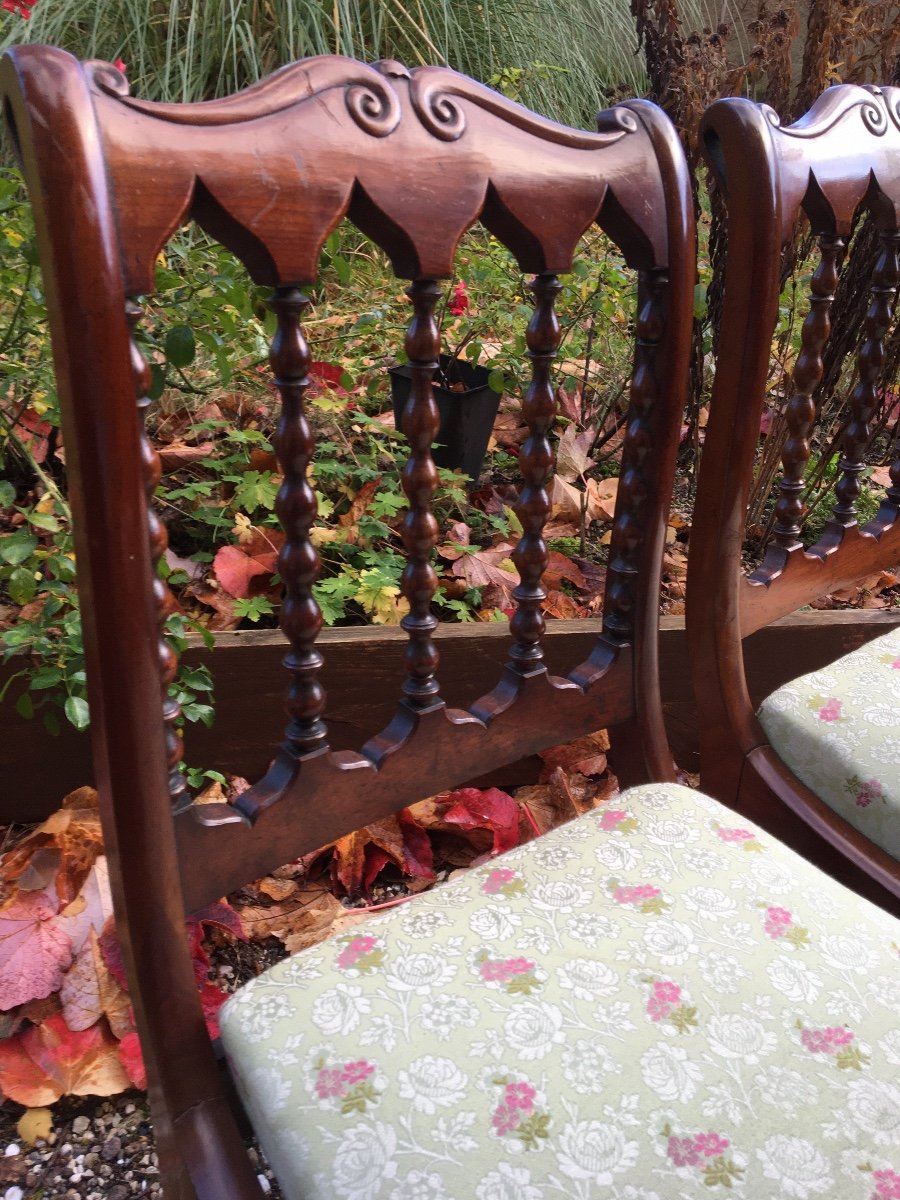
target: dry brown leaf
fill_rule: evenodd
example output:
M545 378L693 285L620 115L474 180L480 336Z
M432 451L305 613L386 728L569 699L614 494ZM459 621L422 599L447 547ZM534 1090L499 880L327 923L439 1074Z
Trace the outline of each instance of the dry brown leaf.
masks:
M614 477L599 480L589 479L587 483L587 509L586 514L588 521L599 520L606 522L612 522L613 518L619 482L618 478Z
M609 739L605 729L582 737L560 746L552 747L540 752L544 765L541 774L540 782L547 782L556 767L562 767L568 771L577 771L584 775L600 775L607 769L606 754L609 749Z
M290 878L278 878L270 876L258 881L256 885L257 890L271 899L277 901L283 901L297 892L298 888L297 880Z

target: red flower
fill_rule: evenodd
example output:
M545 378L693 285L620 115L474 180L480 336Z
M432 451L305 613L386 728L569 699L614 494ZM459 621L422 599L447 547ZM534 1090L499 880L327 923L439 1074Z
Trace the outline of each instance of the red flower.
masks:
M115 67L121 74L125 75L127 72L127 67L125 62L121 58L117 58L114 62Z
M448 307L451 314L455 316L460 316L466 313L471 305L466 290L465 283L461 281L456 284L453 295Z
M0 8L15 15L18 15L27 20L31 16L31 12L37 0L3 0L0 4Z

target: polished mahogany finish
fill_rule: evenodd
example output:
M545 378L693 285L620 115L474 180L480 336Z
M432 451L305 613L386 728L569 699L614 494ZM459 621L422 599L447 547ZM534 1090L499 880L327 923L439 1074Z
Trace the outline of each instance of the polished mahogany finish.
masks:
M783 128L773 110L741 99L719 100L706 111L702 128L707 159L724 193L728 211L728 253L718 361L698 486L689 557L687 622L701 737L701 787L742 811L892 911L900 911L900 864L830 809L794 776L768 743L755 714L746 686L742 639L814 599L900 561L900 459L892 465L891 479L875 519L861 526L855 513L861 472L876 406L885 339L897 295L900 210L900 89L839 86L828 89L800 122ZM851 398L851 418L844 433L832 515L817 543L808 547L800 541L805 473L816 414L816 390L823 373L823 350L831 330L831 309L841 265L856 216L864 208L873 214L881 242L857 366L859 378ZM749 575L740 566L745 517L757 446L779 300L781 255L803 210L818 241L820 261L811 279L809 305L785 410L787 430L773 536L760 566Z
M132 98L119 71L47 48L22 46L3 59L0 93L32 197L50 314L76 531L96 769L118 923L147 1067L166 1194L172 1200L259 1196L204 1026L183 929L183 915L279 865L416 800L588 730L613 724L618 773L627 781L671 778L657 678L658 583L686 379L694 274L693 216L686 164L673 128L655 106L636 100L602 113L596 134L562 128L449 69L322 57L301 61L230 98L193 105L152 104ZM289 724L268 771L234 804L193 805L181 778L177 711L166 696L176 663L159 636L170 597L154 575L165 533L148 502L160 470L139 418L146 406L147 368L133 342L139 295L153 290L155 258L174 230L192 219L241 257L256 282L270 286L277 327L269 359L282 406L275 446L283 477L276 507L287 537L281 555ZM357 750L329 750L318 640L321 617L311 591L320 565L310 534L316 501L306 475L316 451L304 408L311 352L301 328L322 245L345 217L383 248L409 287L412 315L406 340L413 382L403 422L411 452L401 480L410 505L404 521L405 679L396 679L396 715ZM431 559L438 528L432 509L437 477L430 447L438 426L431 380L441 345L434 311L462 233L480 219L534 277L535 312L526 335L533 376L523 408L531 431L522 452L520 575L509 660L492 689L460 710L441 699L433 606L436 579ZM565 677L551 676L542 662L542 591L554 397L551 369L560 334L553 304L581 234L597 221L639 273L637 345L603 621L591 654Z

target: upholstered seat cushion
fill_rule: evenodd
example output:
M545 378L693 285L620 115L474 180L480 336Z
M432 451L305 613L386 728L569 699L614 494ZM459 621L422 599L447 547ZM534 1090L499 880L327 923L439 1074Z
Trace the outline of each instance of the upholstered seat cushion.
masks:
M830 807L895 858L900 859L900 627L818 671L799 678L773 692L762 704L757 715L771 744L795 775Z
M709 1196L858 1200L900 1196L900 923L843 889L761 831L701 794L673 784L631 789L602 808L266 971L227 1003L221 1016L224 1043L252 1121L287 1196L371 1200L530 1200L597 1197L644 1200Z

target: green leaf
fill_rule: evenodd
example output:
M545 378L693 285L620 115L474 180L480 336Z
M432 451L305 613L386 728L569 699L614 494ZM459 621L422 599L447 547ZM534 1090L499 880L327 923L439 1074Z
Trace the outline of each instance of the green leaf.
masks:
M32 698L28 692L24 692L18 698L15 705L16 712L24 719L31 719L34 714L34 706Z
M0 539L0 561L12 566L17 566L26 560L38 546L38 539L26 533L18 532Z
M57 532L60 527L58 519L51 514L35 511L26 514L28 522L35 527L51 532Z
M491 390L497 394L502 394L505 386L505 378L504 374L501 370L495 369L490 372L488 379L488 385Z
M9 506L15 503L16 496L16 488L8 481L4 480L0 480L0 508Z
M161 366L155 362L150 365L151 377L151 381L147 393L149 400L156 400L160 398L164 391L166 382L165 377L165 373Z
M90 713L87 701L83 697L69 696L66 701L64 708L65 714L70 723L78 730L85 730L90 723Z
M11 574L7 584L8 593L14 604L25 605L33 599L37 590L37 583L33 572L25 567L17 567Z
M191 364L195 357L196 347L193 331L186 325L176 325L168 332L165 339L165 354L168 361L177 368L183 368Z

